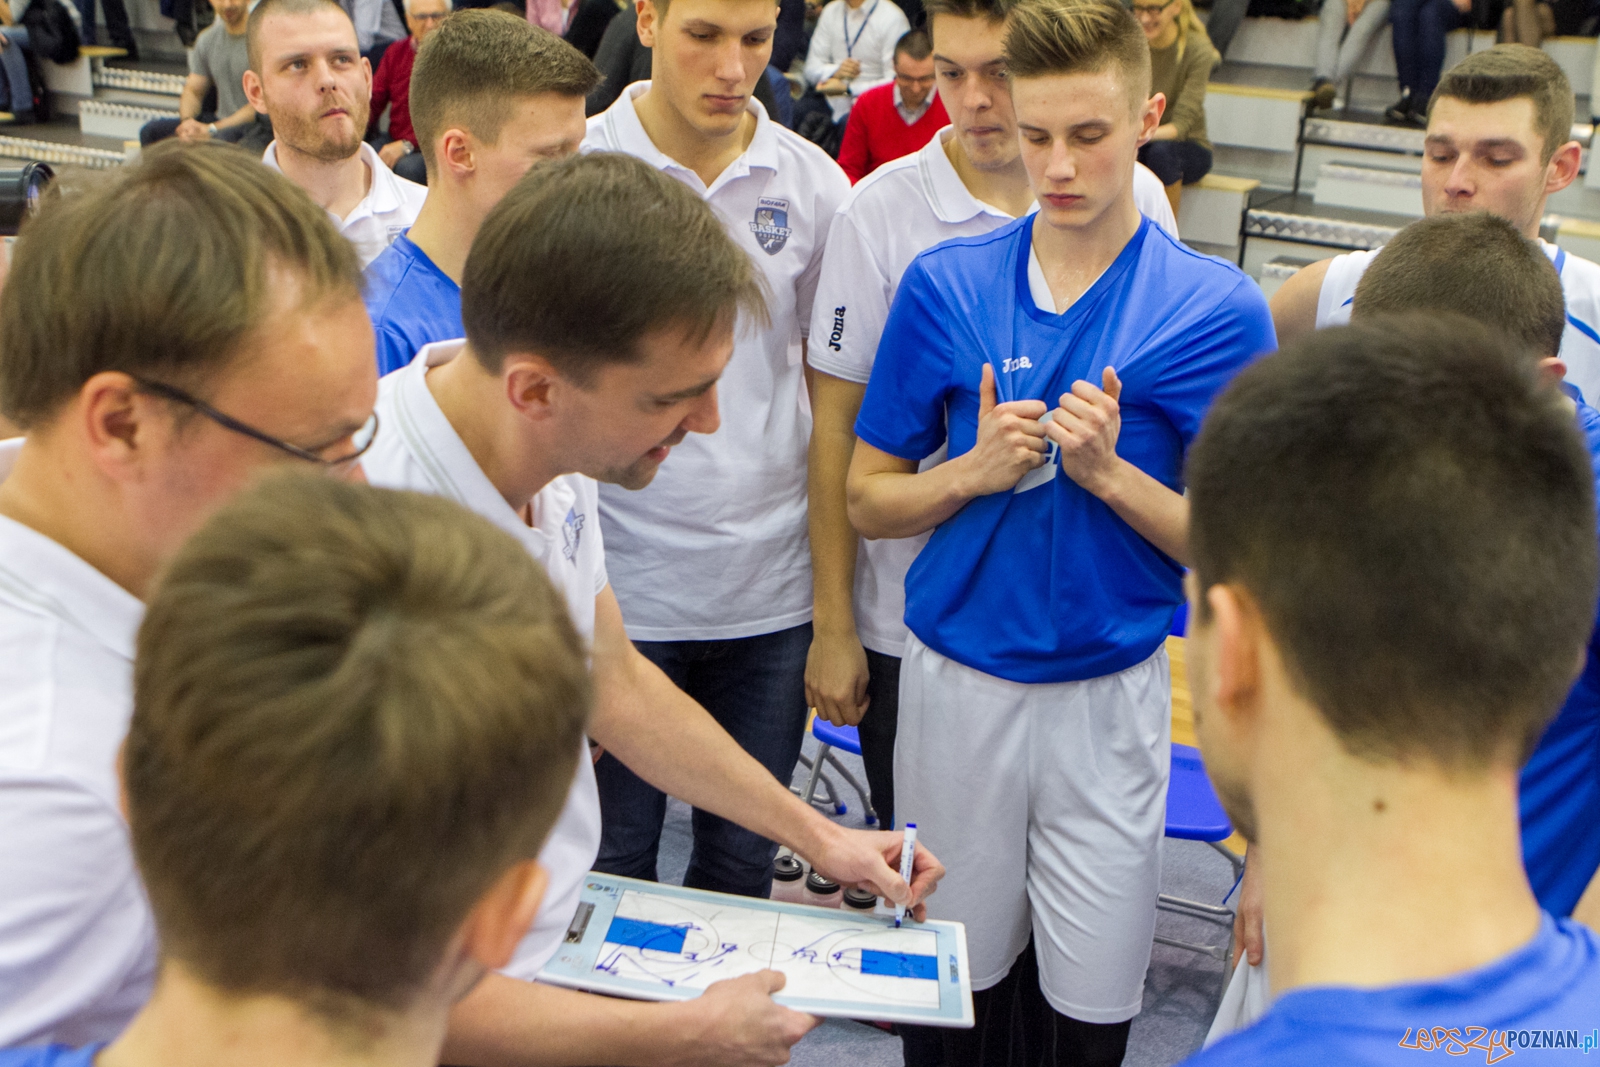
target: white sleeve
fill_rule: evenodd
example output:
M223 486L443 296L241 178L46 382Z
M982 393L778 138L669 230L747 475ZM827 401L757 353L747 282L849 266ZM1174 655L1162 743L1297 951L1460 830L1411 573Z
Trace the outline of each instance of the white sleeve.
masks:
M8 773L0 783L0 957L0 1047L56 1041L74 1044L112 1040L125 1026L147 997L156 959L154 927L134 862L125 823L106 801L66 778Z
M893 62L895 46L903 35L910 30L909 23L902 9L892 0L876 0L887 9L887 14L878 18L883 38L880 42L880 52L879 56L881 76L869 82L858 77L851 84L851 94L857 98L874 88L892 83L895 77Z
M1177 222L1159 178L1143 164L1135 162L1134 195L1139 210L1175 238L1179 237Z
M842 30L846 5L843 0L833 0L822 11L814 28L804 67L805 81L812 87L831 78L836 72L843 57L843 43ZM832 16L833 11L839 13L836 21Z
M823 263L812 317L808 361L814 369L848 381L864 385L869 379L892 296L892 280L849 212L841 212L835 217Z
M827 165L819 165L818 188L813 200L814 217L818 219L818 233L810 259L805 269L796 281L795 304L795 320L801 337L809 340L816 295L832 228L839 207L849 194L851 188L847 178L837 165L828 161Z

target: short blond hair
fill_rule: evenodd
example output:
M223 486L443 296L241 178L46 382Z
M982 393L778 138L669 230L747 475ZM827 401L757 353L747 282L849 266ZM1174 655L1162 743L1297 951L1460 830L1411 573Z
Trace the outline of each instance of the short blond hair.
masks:
M359 1024L377 1012L404 1010L436 975L448 943L475 903L512 864L537 855L573 782L591 699L584 647L552 582L516 539L447 500L292 473L272 476L219 510L174 558L159 583L138 637L132 720L123 756L132 840L165 951L213 987L233 995L278 994L335 1023Z
M1147 40L1135 17L1116 0L1025 0L1010 11L1004 41L1005 66L1011 78L1030 78L1081 73L1097 73L1114 66L1121 72L1138 106L1150 97L1151 63Z

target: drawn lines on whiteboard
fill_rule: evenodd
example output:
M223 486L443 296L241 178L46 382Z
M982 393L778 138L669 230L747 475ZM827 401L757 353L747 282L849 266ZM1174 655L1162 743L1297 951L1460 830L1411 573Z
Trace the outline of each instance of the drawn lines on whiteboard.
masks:
M713 982L772 967L786 974L785 996L800 998L846 999L902 1006L939 1007L937 935L929 931L895 930L873 923L854 923L833 913L799 916L731 905L711 907L626 891L608 930L595 969L615 976L701 990Z

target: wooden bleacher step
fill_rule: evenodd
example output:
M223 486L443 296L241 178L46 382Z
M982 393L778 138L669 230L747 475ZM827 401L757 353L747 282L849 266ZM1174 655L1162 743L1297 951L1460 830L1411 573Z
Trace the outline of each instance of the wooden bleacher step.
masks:
M1194 184L1184 188L1178 221L1180 234L1185 242L1232 248L1237 245L1244 211L1250 195L1261 186L1260 180L1218 174L1213 172Z
M1380 168L1345 162L1325 162L1318 168L1313 201L1320 207L1345 208L1419 218L1423 215L1421 175L1415 171Z
M103 169L122 165L126 160L126 152L0 135L0 157Z
M1276 152L1292 153L1296 150L1300 119L1309 95L1309 90L1294 90L1214 82L1208 87L1206 101L1206 120L1208 136L1214 144Z
M138 139L141 128L148 122L161 118L178 119L179 111L158 109L97 99L89 99L79 102L78 113L80 131L86 135L112 137L119 140Z

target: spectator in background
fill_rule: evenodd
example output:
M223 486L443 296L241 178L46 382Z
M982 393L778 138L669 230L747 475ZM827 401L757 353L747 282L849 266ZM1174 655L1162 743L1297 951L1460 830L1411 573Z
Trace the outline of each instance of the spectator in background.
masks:
M604 32L610 23L623 8L629 6L626 0L578 0L576 12L571 17L564 39L588 58L593 59L603 38Z
M289 177L330 214L343 234L355 245L364 267L414 222L426 196L426 188L395 175L362 138L368 124L372 81L370 68L360 54L355 28L335 0L261 0L249 15L247 35L251 64L244 77L245 92L255 110L271 118L276 138L267 147L262 161Z
M935 74L931 40L927 30L913 29L896 42L893 62L894 80L891 85L880 86L863 94L852 109L853 119L846 127L838 161L853 184L886 162L917 151L950 121L935 91Z
M138 60L138 48L130 25L124 0L100 0L112 46L125 49L127 53L126 60ZM80 28L83 45L97 44L97 31L95 9L95 0L73 0L81 17ZM20 10L16 16L22 17Z
M409 105L411 75L418 48L424 38L436 28L451 11L451 0L404 0L406 23L411 35L387 50L374 75L368 133L374 133L381 113L386 106L390 109L388 133L391 140L378 151L379 158L392 169L410 180L425 183L425 169L418 160L410 165L402 165L402 161L418 150L419 143L411 121Z
M1390 0L1323 0L1320 12L1312 90L1314 106L1322 110L1333 106L1339 86L1348 80L1389 17Z
M1401 92L1400 100L1385 111L1385 119L1392 124L1426 128L1428 104L1439 80L1444 61L1447 34L1460 26L1472 7L1472 0L1392 0L1390 15L1394 55Z
M380 65L382 57L389 46L407 36L402 0L338 0L339 5L349 15L356 30L361 56L367 59L373 70Z
M14 6L4 0L0 0L0 88L6 95L0 102L0 109L12 112L14 124L28 124L34 121L32 86L29 79L27 58L23 51L30 46L28 30L20 22L30 0L21 0Z
M579 5L579 0L527 0L526 7L527 21L559 36L564 36Z
M499 11L471 11L452 16L421 50L412 79L415 126L429 175L427 198L413 226L367 267L365 300L376 333L378 370L381 375L405 367L426 344L463 337L460 282L469 250L485 217L534 163L575 154L585 135L584 97L600 79L596 67L569 44L518 16Z
M211 0L217 19L200 33L188 58L189 72L179 100L179 119L154 119L140 129L140 145L147 146L174 135L187 142L214 138L236 143L257 131L257 115L243 91L243 76L249 65L247 38L248 0ZM215 113L205 114L202 110L204 99L215 87L217 104ZM259 151L271 138L270 126L259 134L265 138L255 146Z
M890 83L894 77L895 45L910 28L906 15L893 0L832 0L823 9L813 33L805 65L805 81L827 100L834 124L844 123L856 98L871 89Z
M1152 93L1162 93L1167 98L1161 121L1150 141L1139 149L1138 158L1163 182L1175 216L1179 208L1183 186L1197 182L1212 168L1212 150L1206 134L1205 98L1209 75L1221 59L1195 13L1190 0L1149 0L1131 5L1150 47L1152 70Z

